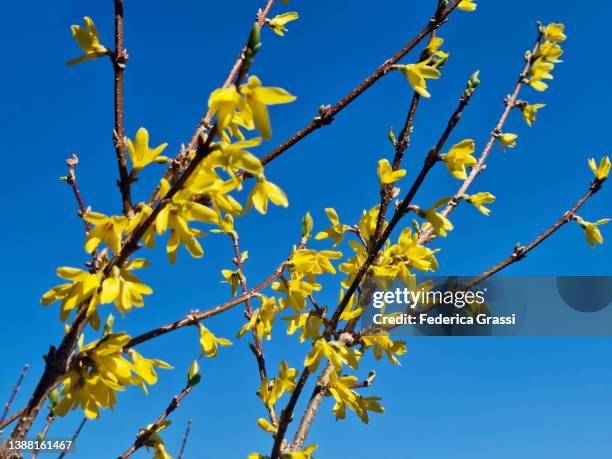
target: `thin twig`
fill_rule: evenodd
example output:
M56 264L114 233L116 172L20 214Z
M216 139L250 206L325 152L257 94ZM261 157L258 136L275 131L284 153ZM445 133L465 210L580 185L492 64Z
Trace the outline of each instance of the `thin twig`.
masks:
M4 408L3 414L0 418L0 426L4 422L7 417L11 407L23 381L27 373L29 368L29 364L25 364L21 372L15 385L14 386L10 396Z
M114 72L114 126L113 137L120 177L118 184L121 194L122 199L123 213L127 216L132 216L131 191L131 184L129 175L127 162L124 120L123 93L123 88L124 72L128 57L127 53L124 48L124 23L123 0L114 0L115 16L115 49L111 56Z
M83 221L85 229L86 235L92 230L92 224L83 218L87 210L79 188L76 176L76 167L79 162L77 155L73 154L72 158L67 159L66 163L69 169L68 174L66 177L66 181L73 191L79 210L78 215ZM98 256L98 252L97 248L92 251L92 259L96 260Z
M463 289L468 289L482 281L490 277L508 266L523 259L526 255L572 219L580 208L596 193L600 190L603 181L595 179L592 183L587 192L572 208L563 214L563 216L531 242L524 246L517 245L511 255L499 263L492 267L462 286Z
M84 417L77 428L73 434L71 438L71 445L70 449L74 449L74 444L76 440L80 434L83 428L87 421L87 417ZM58 459L63 459L69 450L64 450L58 457Z
M192 390L193 386L189 385L183 389L181 393L173 397L169 404L156 421L147 428L143 429L139 432L135 441L124 453L120 455L118 459L125 459L133 454L137 450L146 445L147 441L156 431L168 417L173 412L177 409L180 403Z
M542 32L539 30L535 45L531 53L531 57L527 60L523 69L519 76L516 86L512 94L505 99L505 106L502 114L483 149L477 163L471 170L468 176L461 184L457 192L441 213L442 215L446 217L453 212L477 176L484 170L486 161L492 150L498 137L501 132L510 113L516 105L520 91L535 59L536 54L541 44L542 36ZM419 243L424 243L429 242L435 237L432 228L427 228L419 237Z
M251 347L256 359L259 371L260 379L262 383L268 380L265 357L263 349L262 340L257 331L257 327L252 327L251 332L253 339L253 347ZM237 232L233 231L231 234L234 252L234 262L237 268L241 287L243 294L248 292L246 277L244 271L244 265L241 252L239 245L239 237ZM278 421L274 407L271 405L267 406L272 425L276 426ZM253 312L251 304L251 297L245 298L245 306L246 314L250 320Z
M0 423L0 433L7 426L9 425L19 418L24 413L25 409L26 408L23 408L16 412L7 419L4 421Z
M184 436L183 436L181 445L179 453L177 457L177 459L183 459L183 457L186 446L189 436L192 425L192 420L190 419L187 424L186 430Z
M56 418L52 411L50 411L46 419L45 424L43 428L39 434L38 433L37 440L40 442L44 441L52 424ZM35 449L32 455L31 459L36 459L41 450Z
M287 140L273 151L262 158L262 164L267 164L304 138L319 128L328 125L333 121L333 117L345 108L383 76L389 72L391 66L395 64L408 53L422 40L431 32L439 27L462 0L454 0L443 10L438 12L430 19L425 27L405 46L394 55L379 66L376 70L333 106L324 106L320 108L319 113L310 123Z

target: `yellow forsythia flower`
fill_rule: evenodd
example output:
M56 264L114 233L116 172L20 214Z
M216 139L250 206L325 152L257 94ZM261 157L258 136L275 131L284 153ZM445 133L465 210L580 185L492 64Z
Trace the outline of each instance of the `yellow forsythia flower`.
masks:
M167 146L167 142L158 146L153 149L149 148L149 132L142 126L137 132L134 141L128 138L128 153L132 162L134 171L138 171L157 159L158 157Z
M316 240L327 239L334 239L333 246L334 248L341 243L343 239L346 227L340 223L338 215L334 208L325 208L325 212L327 216L332 224L332 226L318 233L315 237Z
M399 361L396 357L396 355L402 355L406 353L406 342L401 340L394 341L390 339L388 335L382 334L378 335L364 336L361 339L365 349L373 348L373 352L376 360L380 360L384 351L391 363L395 365L399 364Z
M260 338L270 340L272 327L275 320L276 306L276 301L275 297L266 297L262 295L259 298L261 307L253 312L251 318L240 330L237 335L237 339L244 335L247 331L253 329L256 331Z
M246 117L250 117L261 134L264 139L269 139L271 136L271 131L270 120L267 106L270 105L289 103L294 101L297 98L281 88L273 87L263 87L261 81L255 76L250 76L246 84L240 88L240 92L245 98L245 105L243 109Z
M259 418L257 422L257 425L263 430L270 433L275 434L277 433L277 428L273 426L272 425L269 421L264 418Z
M475 142L471 139L465 139L451 147L448 153L441 155L442 159L445 161L448 171L456 178L462 180L467 179L466 167L470 167L477 164L477 159L471 155L475 150Z
M230 340L223 338L218 338L209 330L202 324L198 322L198 327L200 335L200 344L202 351L200 357L201 358L205 355L209 358L215 357L217 353L218 349L218 345L225 346L233 345Z
M395 67L400 70L408 80L413 90L423 97L429 98L431 96L427 89L426 79L439 79L441 75L440 71L436 68L430 65L430 59L414 64L400 65Z
M530 86L539 91L543 91L547 89L548 85L541 80L547 79L553 79L553 76L549 73L554 69L554 64L545 60L541 57L535 61L530 70L531 77L529 81Z
M609 222L612 219L601 219L595 222L588 222L584 220L580 217L576 215L575 219L584 230L587 241L592 248L594 248L596 243L603 244L603 237L598 227Z
M289 31L285 26L286 24L299 18L299 14L294 11L293 12L289 12L278 15L273 18L268 20L267 23L277 35L284 36L286 31Z
M462 0L458 5L457 7L461 10L469 12L472 12L476 10L477 6L477 4L472 0Z
M128 219L123 216L107 216L103 214L95 212L88 212L83 215L84 220L96 226L88 233L85 244L85 250L90 253L97 248L100 243L104 242L114 253L118 253L121 248L122 233L128 228Z
M84 17L85 28L78 25L71 25L72 34L79 47L84 51L83 55L67 62L70 66L78 64L90 59L94 59L109 53L109 52L104 46L100 44L98 31L90 17Z
M336 372L340 372L342 368L343 363L354 369L358 368L358 361L361 356L359 351L347 347L343 344L339 342L328 342L321 338L315 341L311 350L305 358L304 365L312 372L316 371L323 357L327 357L330 363L333 365Z
M531 105L525 104L520 107L522 115L524 119L528 126L532 126L535 123L537 111L545 106L545 104L535 104Z
M451 222L442 214L435 211L450 201L450 198L442 198L435 203L432 207L425 211L419 210L418 215L422 218L424 218L433 229L435 233L443 237L447 236L447 231L453 230L454 228Z
M251 174L258 175L263 173L263 167L259 159L254 155L245 149L261 144L261 138L258 137L247 141L238 141L233 143L221 142L215 145L215 150L209 155L208 162L222 167L232 175L233 175L240 169Z
M513 133L501 133L498 138L500 143L500 147L502 151L506 149L507 148L512 148L516 147L517 143L516 140L518 137L518 135Z
M554 63L559 63L563 62L558 58L563 54L562 48L556 43L550 41L546 41L540 46L536 54L536 57L541 57L545 60Z
M399 169L396 171L393 170L388 160L386 159L382 159L378 161L378 167L377 172L381 185L385 185L394 183L402 178L406 175L406 170L402 169Z
M286 294L285 299L281 299L283 309L290 306L295 312L301 312L306 306L306 299L312 292L321 290L321 285L309 282L301 275L288 280L283 280L280 282L275 282L271 285L273 290Z
M606 180L609 174L611 167L611 163L609 157L605 155L600 161L599 167L593 158L589 159L588 163L591 169L595 175L596 179L601 181Z
M123 349L129 342L131 337L123 333L108 335L81 348L80 355L83 365L68 372L62 380L63 386L61 393L63 399L55 406L54 415L63 416L80 406L88 418L99 418L99 408L112 408L116 402L116 396L115 392L131 385L138 385L146 389L145 383L154 384L157 380L157 376L152 367L156 366L162 368L172 368L168 364L162 361L145 359L133 350L128 353L132 358L132 362L125 358Z
M480 212L486 216L490 215L490 209L486 208L483 204L491 203L495 201L495 196L488 192L480 192L473 195L464 195L463 199L476 207Z
M208 105L211 115L212 116L217 115L217 129L220 134L230 125L235 111L241 105L242 100L234 84L225 88L219 88L212 92L209 98Z
M286 196L282 189L273 183L266 180L264 175L257 175L257 182L253 188L247 200L247 210L249 210L253 207L262 214L267 213L268 201L287 208L289 204Z
M223 282L230 284L232 297L236 295L238 288L240 284L240 275L239 271L234 271L225 269L221 271L223 276L225 280Z
M544 35L546 39L555 42L560 42L564 41L568 38L564 33L564 24L558 23L549 23L544 29Z

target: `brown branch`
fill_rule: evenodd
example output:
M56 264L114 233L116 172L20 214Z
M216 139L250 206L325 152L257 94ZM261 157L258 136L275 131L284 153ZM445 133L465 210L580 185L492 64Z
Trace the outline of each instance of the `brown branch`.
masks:
M183 436L181 445L179 453L177 457L177 459L183 459L183 457L186 446L189 436L192 425L192 420L190 419L187 424L187 427L184 436Z
M115 16L115 50L111 56L114 72L114 123L113 140L115 148L120 178L117 183L121 193L123 212L127 217L133 214L131 200L131 182L127 162L125 132L124 122L123 89L124 72L128 57L127 53L124 48L124 33L123 0L114 0Z
M251 331L253 339L253 345L251 348L255 356L257 363L261 382L268 381L265 357L261 338L258 333L256 327L252 327ZM239 236L234 230L231 234L234 252L234 262L237 268L241 287L243 294L248 292L246 277L244 273L244 265L239 245ZM272 425L276 426L278 421L274 407L271 405L267 407ZM245 298L245 308L247 317L250 319L253 312L251 304L251 297Z
M131 455L146 444L149 439L169 416L173 412L177 409L180 403L192 390L193 386L189 385L183 389L181 393L173 397L168 406L154 423L150 427L143 429L139 432L135 441L124 453L120 455L118 459L125 459Z
M435 15L429 20L427 24L410 42L382 64L369 76L333 106L324 106L320 108L319 113L310 123L274 150L262 158L262 164L266 164L278 157L284 152L304 138L319 128L330 124L335 116L368 89L383 76L389 72L391 66L395 64L409 52L422 40L430 33L442 25L461 0L453 0L445 9L437 11Z
M280 456L282 447L284 446L284 437L287 430L288 426L292 419L294 410L301 393L311 373L306 366L302 371L302 372L291 395L290 399L286 406L282 411L280 416L278 429L276 433L271 455L271 459L278 459Z
M84 417L77 428L73 434L71 438L71 450L74 446L74 444L76 440L80 434L83 428L87 421L87 417ZM63 459L65 456L70 450L68 450L70 449L62 451L62 452L58 457L58 459Z
M587 192L573 207L563 214L563 216L531 242L524 246L517 245L511 255L502 261L481 274L462 287L464 289L468 289L482 281L490 277L508 266L523 259L526 255L572 219L580 208L596 193L600 190L603 181L595 179L592 183Z
M513 93L505 99L505 106L502 114L483 149L477 163L471 170L467 178L465 179L452 199L441 213L446 217L453 212L477 176L484 170L486 161L498 137L501 132L510 113L516 106L518 96L532 65L535 60L535 56L541 44L542 36L541 30L538 35L530 57L527 61L519 77ZM430 227L419 236L419 242L422 243L430 242L435 236Z

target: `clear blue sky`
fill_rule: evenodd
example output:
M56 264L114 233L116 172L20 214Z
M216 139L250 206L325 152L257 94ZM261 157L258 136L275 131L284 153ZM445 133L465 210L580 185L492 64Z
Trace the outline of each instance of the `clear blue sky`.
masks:
M80 266L85 259L82 229L69 188L57 179L65 173L64 161L73 151L79 155L78 177L87 204L104 213L120 212L112 140L112 67L102 60L68 68L63 63L79 54L68 28L87 14L95 20L104 43L112 44L112 2L7 2L0 27L4 67L0 100L1 148L4 153L4 221L0 233L4 243L1 393L7 396L24 362L33 366L15 405L20 407L42 371L42 354L63 335L57 305L44 309L39 304L39 296L57 281L53 272L58 265ZM470 73L480 68L482 84L452 141L472 136L480 147L493 127L522 65L522 53L533 44L536 20L565 22L567 29L565 63L556 68L549 92L523 94L532 102L547 103L534 127L527 128L515 112L507 128L519 134L519 147L502 155L496 148L486 172L478 180L473 191L490 191L499 198L489 219L465 205L452 216L456 230L438 244L443 274L475 275L509 254L516 241L527 242L562 214L585 191L591 178L586 158L609 154L610 65L601 53L610 36L600 20L612 14L612 6L605 2L579 7L573 2L515 0L511 2L482 1L476 13L457 12L441 32L451 56L442 80L430 84L432 98L421 105L405 167L412 175L441 131ZM335 423L329 402L324 404L309 440L321 446L316 458L541 458L609 457L612 341L607 338L410 339L402 367L375 366L380 376L370 393L382 396L387 413L363 427L350 413L347 421ZM129 136L141 126L147 127L155 144L168 141L170 154L188 139L205 108L208 93L223 81L250 27L260 1L208 2L185 0L174 2L128 0L126 7L126 45L130 55L126 78L126 123ZM311 210L318 229L327 224L322 208L335 206L344 222L352 222L377 200L376 161L390 152L386 136L389 126L401 126L410 95L407 82L397 73L387 77L335 119L334 125L315 133L267 168L267 176L288 192L289 209L272 209L265 218L253 213L239 222L243 248L249 250L248 277L254 284L274 269L298 238L301 215ZM284 39L265 31L263 48L253 70L267 84L284 87L299 97L297 103L272 109L274 138L256 151L262 156L312 118L321 104L334 103L413 36L430 16L435 1L292 1L301 16ZM271 438L254 425L265 413L254 393L258 385L255 363L244 339L202 364L203 382L178 411L164 437L171 453L176 454L188 418L195 420L186 458L240 458L252 451L270 452ZM143 277L157 292L138 310L116 325L134 334L182 316L191 308L205 309L228 299L228 286L219 284L221 268L230 267L230 241L213 235L204 241L206 258L195 262L181 250L177 266L169 267L163 250L145 253L153 262ZM183 384L186 367L199 354L196 331L187 329L142 346L142 353L172 362L177 371L164 373L148 397L135 389L120 395L116 410L87 425L79 440L77 457L91 459L115 457L131 443L139 427L153 421ZM591 251L577 225L569 225L508 273L520 274L610 275L611 244ZM442 168L433 174L416 201L427 206L458 185ZM287 344L280 326L268 354L273 372L283 351L292 366L300 366L307 347ZM244 318L237 309L207 323L216 334L233 339ZM587 221L612 216L609 186L580 212ZM52 427L51 437L69 436L82 417L75 412ZM147 197L157 173L152 169L136 186L136 198ZM337 284L331 279L320 301L331 304L337 296ZM360 374L365 376L373 364L365 360ZM604 237L612 241L612 227L603 227ZM287 11L280 3L275 12Z

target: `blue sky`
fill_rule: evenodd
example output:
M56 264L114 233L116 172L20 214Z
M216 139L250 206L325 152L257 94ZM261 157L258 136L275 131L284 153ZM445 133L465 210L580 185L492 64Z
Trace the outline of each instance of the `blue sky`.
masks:
M64 161L73 151L79 155L78 178L87 204L104 213L120 212L112 141L112 67L102 60L68 68L63 63L79 54L68 28L87 14L95 20L104 43L112 44L112 2L60 2L11 2L5 6L0 33L5 69L1 75L0 119L4 133L1 148L5 152L4 199L5 224L0 227L4 244L1 393L7 396L24 362L33 365L15 405L22 405L42 370L42 354L63 335L57 307L41 308L38 297L57 281L53 272L58 265L80 266L85 260L82 229L69 188L57 179L65 173ZM480 68L482 83L451 142L470 137L482 146L501 112L503 97L511 90L522 65L522 53L533 44L536 20L565 22L567 29L565 62L556 68L549 92L526 91L521 95L530 101L548 104L530 129L515 112L506 129L519 134L518 148L502 154L495 148L485 174L480 176L472 191L490 191L498 198L488 219L464 205L452 216L456 230L437 244L442 274L475 275L509 254L516 241L526 243L554 221L584 193L592 177L585 160L609 153L610 66L598 48L609 38L600 18L612 14L612 5L599 1L596 10L553 0L501 2L481 1L477 13L456 12L440 33L451 56L440 81L429 84L432 99L422 102L405 164L409 177L420 167L422 155L434 144L472 71ZM316 458L423 458L606 457L608 450L612 343L609 338L411 338L400 368L365 360L360 375L375 367L380 377L369 393L381 396L388 412L365 427L353 418L336 423L327 402L320 413L310 439L321 446ZM267 177L288 192L289 209L272 209L266 217L251 213L238 223L243 249L250 251L247 275L252 284L267 276L286 255L299 237L301 215L310 210L318 230L328 225L322 209L335 206L344 222L353 222L377 201L376 160L391 154L386 135L390 125L400 129L411 93L401 74L390 74L338 116L331 127L321 129L266 168ZM126 77L126 124L128 136L144 125L156 145L167 141L172 154L188 139L206 107L207 95L223 81L250 27L259 2L238 0L231 3L184 0L174 2L126 1L126 46L130 54ZM434 1L295 1L289 5L302 15L284 39L265 31L262 50L252 71L268 85L281 86L298 96L296 103L271 109L275 137L254 152L263 156L313 117L320 105L334 103L411 38L429 18ZM164 436L170 452L176 453L188 418L195 421L186 457L242 458L252 451L269 452L271 438L254 425L265 413L254 393L258 385L255 363L244 339L202 364L203 382L178 411ZM230 266L231 242L216 235L204 239L205 259L192 261L182 250L176 266L169 266L163 250L145 252L153 264L142 277L156 290L144 308L119 321L116 328L135 334L180 317L192 308L205 309L228 299L228 286L219 284L219 270ZM195 330L187 329L141 346L142 353L170 361L177 370L163 373L148 397L134 389L120 396L116 410L87 425L79 439L77 458L111 458L127 448L139 428L154 420L182 385L187 366L199 353ZM590 250L577 224L566 227L507 273L531 275L610 275L611 244ZM282 357L299 367L307 349L284 337L280 326L267 354L273 372ZM441 168L433 172L415 201L425 206L456 189L457 183ZM237 309L208 322L209 329L233 340L244 318ZM579 213L588 221L612 216L608 186ZM136 185L135 197L144 200L161 171L152 166ZM70 436L82 416L75 412L54 426L50 437ZM320 302L332 304L337 295L337 282L330 277ZM280 3L275 12L287 11Z

